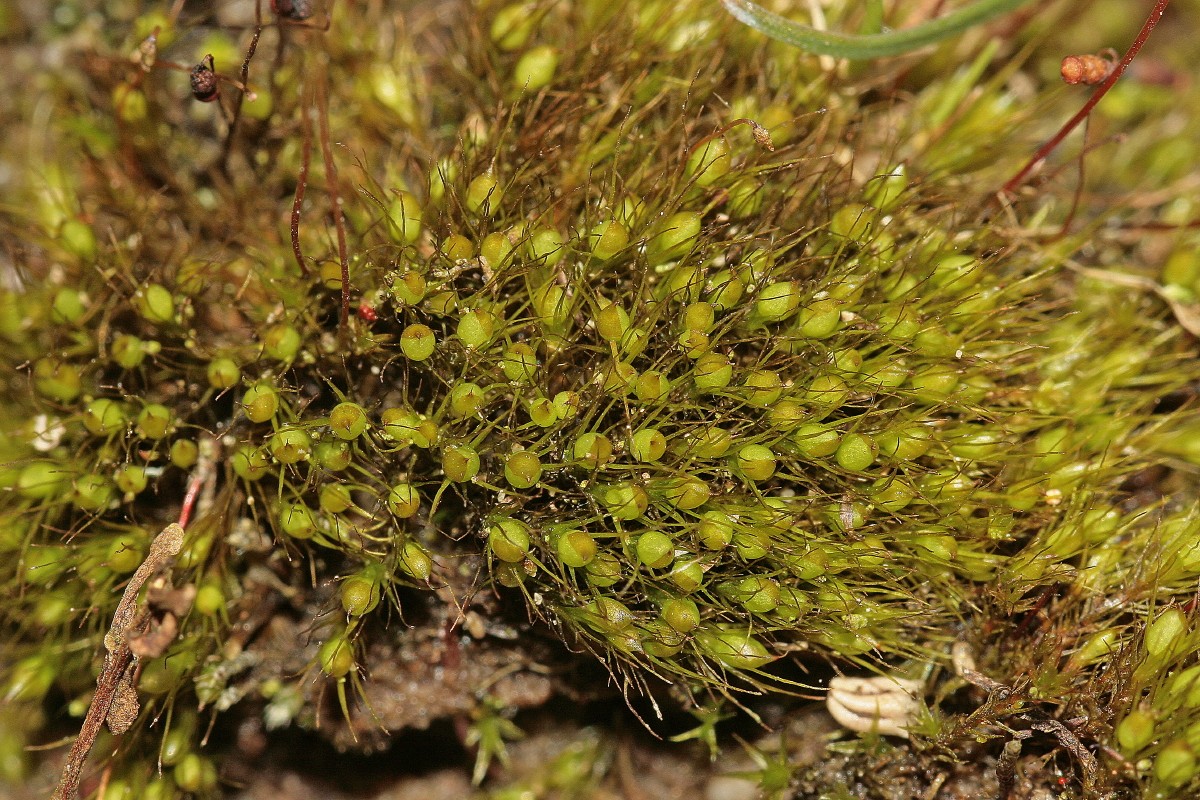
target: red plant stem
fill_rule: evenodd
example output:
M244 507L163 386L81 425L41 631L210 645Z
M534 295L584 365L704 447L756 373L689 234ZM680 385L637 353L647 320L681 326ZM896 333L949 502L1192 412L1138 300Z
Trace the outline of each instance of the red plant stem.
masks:
M1168 6L1170 0L1157 0L1140 32L1122 58L1105 81L1098 86L1087 102L1051 139L1041 146L1021 170L1006 182L1000 191L1002 195L1011 194L1021 185L1033 170L1037 166L1087 117L1102 98L1115 84L1135 57L1147 40Z

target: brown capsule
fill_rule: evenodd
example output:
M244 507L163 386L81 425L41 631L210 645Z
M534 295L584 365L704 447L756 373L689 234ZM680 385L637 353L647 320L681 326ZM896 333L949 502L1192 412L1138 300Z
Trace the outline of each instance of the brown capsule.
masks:
M209 53L192 70L190 74L190 83L193 96L201 102L211 102L217 99L220 89L218 77L215 71L213 56Z
M1071 85L1082 83L1088 85L1097 85L1103 82L1110 74L1114 66L1111 61L1101 56L1086 54L1067 56L1062 60L1060 71L1064 82Z
M272 11L279 16L290 20L301 21L309 19L314 14L314 0L271 0Z

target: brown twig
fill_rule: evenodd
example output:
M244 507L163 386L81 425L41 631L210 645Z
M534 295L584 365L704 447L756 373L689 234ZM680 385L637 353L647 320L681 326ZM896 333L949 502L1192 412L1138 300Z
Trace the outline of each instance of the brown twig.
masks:
M103 670L97 680L97 687L79 733L68 754L58 786L52 796L52 800L68 800L73 797L78 787L83 767L102 725L106 720L115 734L128 729L137 714L136 690L132 686L131 668L134 658L129 646L129 633L138 626L140 607L137 601L139 590L151 576L167 568L182 547L184 532L180 524L172 523L162 530L151 543L148 554L128 582L116 609L111 625L103 640L106 651Z
M1003 185L1000 191L1001 196L1012 194L1041 162L1086 118L1122 75L1147 40L1168 6L1170 0L1156 0L1155 5L1135 40L1105 80L1096 89L1085 105L1049 140L1041 146L1023 167Z

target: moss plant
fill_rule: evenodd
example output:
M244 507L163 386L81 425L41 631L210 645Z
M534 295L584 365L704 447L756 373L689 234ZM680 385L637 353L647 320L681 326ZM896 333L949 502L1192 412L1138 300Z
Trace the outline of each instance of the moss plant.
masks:
M1137 490L1151 465L1192 463L1194 348L1158 298L1132 294L1098 271L1078 277L1066 268L1116 262L1131 246L1100 229L1045 243L1043 228L1069 216L1063 198L1021 198L1005 218L988 195L1028 157L1017 130L1042 125L1036 105L1018 103L1013 45L976 30L964 50L941 50L942 76L835 69L728 23L720 6L648 2L468 6L455 26L437 9L331 8L330 27L294 27L301 4L273 4L293 20L263 31L250 70L253 101L232 81L251 35L238 24L115 10L101 27L57 11L84 68L51 76L44 95L57 121L4 223L29 244L13 249L0 302L5 382L0 468L1 692L15 725L0 724L0 778L24 780L31 744L82 716L120 591L196 477L204 484L172 581L144 602L178 627L142 659L136 727L102 749L108 796L218 795L237 744L203 735L211 720L237 719L264 733L291 725L319 730L340 747L386 747L386 735L446 715L470 721L477 782L516 734L512 711L572 691L573 658L602 663L622 691L717 717L719 703L805 692L801 669L926 673L965 646L975 669L939 679L949 707L912 726L914 739L955 757L999 758L1005 734L1069 730L1048 743L1085 791L1178 792L1198 788L1195 616L1188 605L1200 567L1186 469L1171 473L1178 500ZM182 76L164 62L199 63L201 36L225 77L215 104L193 104ZM397 700L396 665L439 664L415 707ZM1194 242L1181 233L1164 282L1195 293ZM554 677L544 692L498 701L503 675L544 681L543 660ZM774 762L761 762L773 790L789 785ZM153 30L162 63L145 56Z

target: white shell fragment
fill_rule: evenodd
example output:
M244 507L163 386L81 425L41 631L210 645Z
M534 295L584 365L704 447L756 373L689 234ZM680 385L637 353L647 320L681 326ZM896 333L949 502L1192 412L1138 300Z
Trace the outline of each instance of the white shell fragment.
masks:
M842 726L856 732L873 732L878 734L908 738L907 728L915 719L920 707L920 694L924 683L920 680L890 676L875 676L868 678L837 677L830 680L826 704L830 715Z

